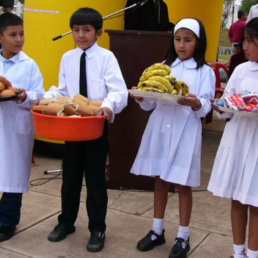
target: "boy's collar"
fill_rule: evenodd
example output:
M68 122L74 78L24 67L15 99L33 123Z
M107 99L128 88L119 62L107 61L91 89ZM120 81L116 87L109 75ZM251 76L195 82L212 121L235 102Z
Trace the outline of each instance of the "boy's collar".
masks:
M2 56L2 52L0 55L0 59L3 61L7 60L12 61L15 63L19 61L21 56L21 51L19 51L19 52L12 57L13 58L7 59L6 58Z
M84 50L80 48L78 49L82 50L79 52L83 53L81 52L86 52L87 57L92 58L90 57L94 54L93 53L96 49L98 45L96 42L91 46L91 47L85 50Z

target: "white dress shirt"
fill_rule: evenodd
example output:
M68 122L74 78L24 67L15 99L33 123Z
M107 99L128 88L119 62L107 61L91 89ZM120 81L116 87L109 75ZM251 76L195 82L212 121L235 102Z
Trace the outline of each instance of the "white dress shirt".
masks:
M112 111L113 115L111 122L114 120L114 114L121 112L123 108L127 105L128 93L119 65L116 58L112 52L97 45L95 42L90 48L86 50L86 63L87 85L87 95L89 99L102 101L101 107L107 107ZM58 87L53 86L44 94L44 98L60 96L67 96L72 97L80 92L79 91L80 57L83 51L81 48L76 48L65 53L62 58L61 61L59 73L59 83Z

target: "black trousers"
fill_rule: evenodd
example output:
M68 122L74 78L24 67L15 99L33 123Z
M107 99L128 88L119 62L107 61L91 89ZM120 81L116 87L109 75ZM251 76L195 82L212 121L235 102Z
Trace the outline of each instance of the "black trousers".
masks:
M8 193L4 192L0 201L0 225L12 228L15 228L18 223L19 225L21 213L22 199L23 194L21 193Z
M60 224L70 225L68 226L74 225L79 209L82 184L83 180L83 175L85 175L85 179L87 190L86 207L88 215L89 221L88 227L90 232L100 231L105 233L106 227L105 220L106 216L108 199L105 179L106 161L108 146L108 126L106 122L104 129L104 133L99 139L81 142L65 142L63 165L63 178L61 194L62 204L62 212L58 218Z

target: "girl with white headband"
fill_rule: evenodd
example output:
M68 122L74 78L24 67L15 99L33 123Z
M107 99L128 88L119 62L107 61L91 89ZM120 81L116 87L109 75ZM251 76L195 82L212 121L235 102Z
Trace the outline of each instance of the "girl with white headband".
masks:
M234 258L258 258L258 162L258 121L257 117L244 116L235 112L234 114L225 112L219 115L219 118L232 118L226 124L216 156L213 167L208 189L213 195L231 199L231 219L233 238L233 242ZM245 91L250 92L254 95L258 95L258 17L256 17L248 22L244 28L244 38L243 47L246 57L250 60L237 66L234 70L226 86L225 90L234 94L239 94ZM248 242L247 251L244 243ZM245 238L248 233L248 240ZM218 110L218 107L213 108Z
M202 132L201 118L205 116L211 109L210 99L213 98L215 90L215 76L213 70L205 63L206 37L204 28L200 20L187 18L179 21L175 26L171 45L165 63L171 66L171 75L176 76L177 80L185 81L189 88L189 94L178 99L178 105L169 105L140 98L135 98L143 109L147 111L153 110L145 130L137 156L130 172L137 175L142 175L154 177L155 182L154 199L154 217L152 230L143 238L137 243L137 249L141 251L147 251L158 245L164 244L165 240L163 224L169 189L172 183L176 185L179 196L179 210L180 226L173 246L169 256L171 258L181 258L186 257L190 248L189 239L189 224L191 215L192 203L192 192L191 187L196 187L200 185L201 130Z

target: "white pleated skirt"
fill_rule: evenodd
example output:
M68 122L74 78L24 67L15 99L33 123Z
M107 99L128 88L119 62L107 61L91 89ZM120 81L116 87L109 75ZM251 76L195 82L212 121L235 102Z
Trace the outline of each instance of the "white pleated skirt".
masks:
M243 204L251 205L257 207L258 207L258 117L249 117L235 114L232 118L226 125L224 131L216 156L208 188L214 195L239 201Z

